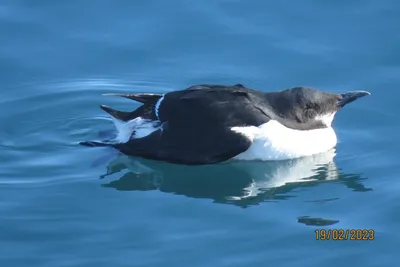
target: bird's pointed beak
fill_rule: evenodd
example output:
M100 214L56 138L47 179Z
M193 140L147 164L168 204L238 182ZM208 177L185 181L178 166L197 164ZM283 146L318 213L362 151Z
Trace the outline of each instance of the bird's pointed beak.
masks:
M366 91L350 91L352 92L348 92L340 94L341 98L339 100L337 104L337 106L342 107L346 106L345 105L350 103L360 98L365 96L370 95L370 93Z

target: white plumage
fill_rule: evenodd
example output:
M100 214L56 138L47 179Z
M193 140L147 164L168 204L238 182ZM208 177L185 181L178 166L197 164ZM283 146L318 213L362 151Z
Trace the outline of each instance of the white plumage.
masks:
M233 127L232 130L242 134L250 138L253 142L249 149L235 157L234 159L241 160L283 160L297 158L325 152L333 148L337 142L337 138L334 130L330 127L334 114L329 114L329 115L319 118L327 124L327 128L311 130L296 130L288 128L276 121L272 120L258 127Z
M143 119L142 117L138 117L134 119L126 122L113 118L113 121L117 131L116 137L114 141L118 143L124 143L128 141L132 138L141 138L146 136L150 134L159 128L159 121L154 121L147 119Z

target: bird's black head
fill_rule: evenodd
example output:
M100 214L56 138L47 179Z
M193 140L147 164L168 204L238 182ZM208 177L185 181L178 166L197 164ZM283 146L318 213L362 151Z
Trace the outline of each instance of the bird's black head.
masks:
M283 123L288 127L301 130L307 130L330 127L336 112L348 104L363 96L370 95L370 93L365 91L353 91L339 94L320 91L309 87L295 87L271 94L268 98L268 104L273 108L274 112Z

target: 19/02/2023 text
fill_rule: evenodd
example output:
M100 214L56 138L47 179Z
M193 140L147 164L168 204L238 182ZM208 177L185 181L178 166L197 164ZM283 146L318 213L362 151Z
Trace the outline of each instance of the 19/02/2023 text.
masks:
M375 231L372 229L319 229L315 230L315 236L316 240L360 240L364 241L373 240L375 239Z

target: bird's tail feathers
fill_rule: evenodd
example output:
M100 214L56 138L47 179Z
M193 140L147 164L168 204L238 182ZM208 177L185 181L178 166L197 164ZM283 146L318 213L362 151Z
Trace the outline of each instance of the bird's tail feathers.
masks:
M79 144L84 146L91 147L114 147L114 144L110 143L101 142L95 141L83 141L79 142Z
M102 95L113 96L118 96L126 98L145 104L153 104L157 102L162 96L161 94L141 93L135 94L130 94L112 93L107 93Z
M104 105L100 105L100 108L106 112L110 115L111 115L113 119L116 119L120 121L128 121L134 119L136 116L137 115L132 113L134 112L129 112L119 111L112 108L108 106Z

